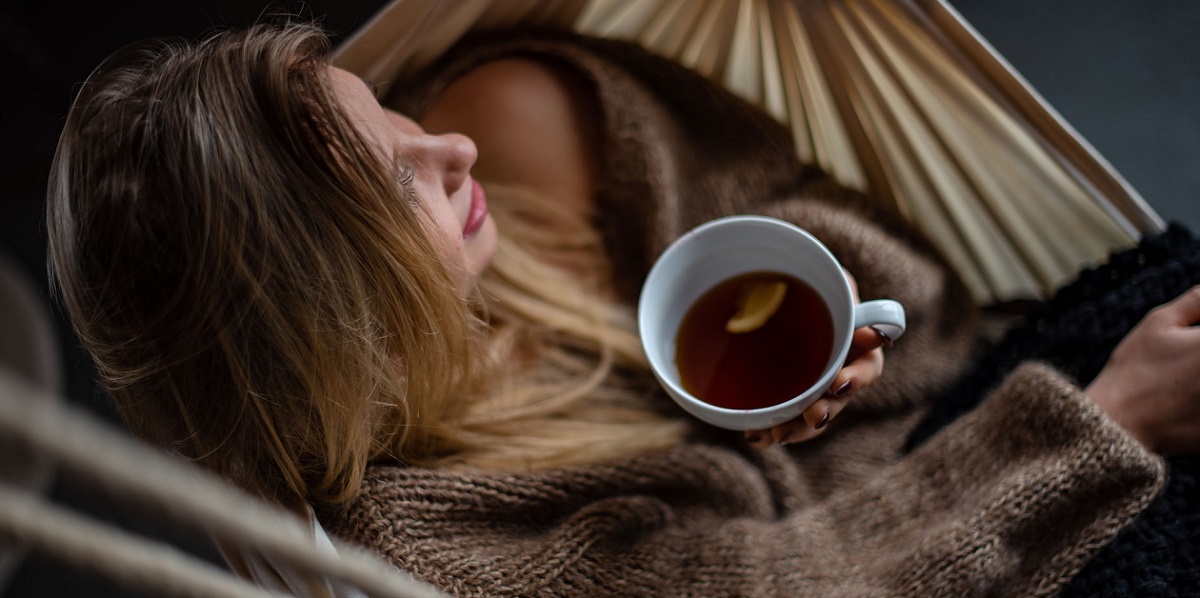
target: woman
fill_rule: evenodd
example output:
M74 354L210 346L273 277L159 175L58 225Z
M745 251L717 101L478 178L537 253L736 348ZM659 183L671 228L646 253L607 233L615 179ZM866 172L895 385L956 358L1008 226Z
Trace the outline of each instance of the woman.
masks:
M934 393L960 372L972 342L974 314L965 289L921 236L795 160L787 134L764 116L700 79L619 43L544 36L463 48L388 102L420 122L382 108L362 81L327 64L325 38L312 28L263 26L217 35L196 45L159 41L110 56L82 88L65 126L49 190L50 255L62 298L131 429L273 501L316 516L334 534L361 543L451 594L716 595L1046 595L1054 592L1148 503L1163 481L1161 453L1196 453L1200 438L1200 289L1156 311L1130 333L1096 381L1084 389L1051 368L1031 363L1018 369L976 409L906 457L902 444ZM667 242L694 224L735 211L762 213L798 222L826 241L856 278L863 297L892 296L906 305L911 328L883 362L882 337L868 329L855 332L855 351L826 396L793 422L742 437L683 418L663 399L639 349L629 307L649 263Z

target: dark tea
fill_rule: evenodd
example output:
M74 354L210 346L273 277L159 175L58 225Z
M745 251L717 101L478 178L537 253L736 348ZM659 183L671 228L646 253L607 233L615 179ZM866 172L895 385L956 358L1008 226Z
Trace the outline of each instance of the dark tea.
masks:
M734 409L755 409L779 404L802 393L819 380L832 353L834 330L832 316L821 296L806 283L792 276L776 272L751 272L725 280L704 293L685 314L676 337L676 364L683 387L694 396L716 406ZM746 332L730 332L731 320L740 315L748 291L766 284L780 291L780 284L786 285L781 302L774 302L769 316Z

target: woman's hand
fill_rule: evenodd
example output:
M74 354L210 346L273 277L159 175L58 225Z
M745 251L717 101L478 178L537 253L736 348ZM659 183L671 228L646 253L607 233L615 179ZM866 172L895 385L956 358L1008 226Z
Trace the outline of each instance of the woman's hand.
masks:
M809 440L822 434L829 422L835 419L855 393L873 384L881 375L884 361L882 348L885 344L890 346L891 341L882 333L868 326L854 331L849 352L845 364L835 377L831 386L824 396L813 403L798 418L765 430L746 431L746 439L756 448L766 448L775 443L790 444ZM858 301L856 280L847 272L854 298Z
M1200 286L1196 286L1173 301L1151 311L1120 343L1099 375L1086 389L1086 393L1117 422L1151 450L1165 454L1200 454L1200 326Z

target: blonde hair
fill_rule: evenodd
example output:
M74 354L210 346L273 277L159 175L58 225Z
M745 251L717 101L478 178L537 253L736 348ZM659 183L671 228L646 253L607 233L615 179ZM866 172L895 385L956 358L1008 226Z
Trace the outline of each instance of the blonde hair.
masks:
M632 309L611 299L611 273L601 237L584 215L563 207L568 204L518 187L487 185L498 229L503 232L495 257L480 286L488 308L490 380L494 381L486 398L473 402L448 438L455 450L438 464L511 469L575 465L663 449L679 444L691 428L661 394L641 346Z
M222 32L191 46L181 41L155 41L132 46L105 60L80 89L63 129L48 188L49 256L57 290L119 411L133 432L281 503L337 504L354 496L369 461L385 457L434 466L521 467L559 465L653 449L679 441L684 426L657 413L629 314L588 292L552 287L564 271L538 257L538 233L509 219L501 225L515 233L502 243L495 270L480 290L486 307L463 299L425 232L426 215L412 208L410 191L346 121L326 79L328 41L314 26L260 24L240 32ZM494 325L485 333L480 314Z

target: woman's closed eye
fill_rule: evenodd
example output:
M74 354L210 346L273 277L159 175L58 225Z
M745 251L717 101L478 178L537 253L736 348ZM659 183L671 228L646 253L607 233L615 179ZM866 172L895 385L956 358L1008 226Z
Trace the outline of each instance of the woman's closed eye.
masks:
M402 157L397 150L393 158L392 170L394 179L401 190L404 197L411 205L416 206L419 202L415 187L415 178L416 172L414 168Z

